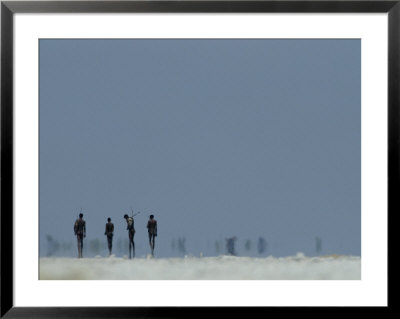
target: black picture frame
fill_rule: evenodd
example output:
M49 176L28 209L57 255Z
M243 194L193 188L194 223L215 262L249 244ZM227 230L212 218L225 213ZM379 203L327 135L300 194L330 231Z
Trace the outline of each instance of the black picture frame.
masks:
M1 314L1 318L139 318L147 317L158 318L189 318L195 315L233 315L243 310L247 318L255 312L259 315L276 314L282 315L282 309L278 307L255 307L251 309L218 307L214 308L203 307L194 309L190 307L70 307L44 307L22 308L13 306L13 132L13 17L15 13L111 13L134 12L172 12L176 13L209 12L238 12L255 13L259 12L280 13L388 13L388 159L388 225L391 225L390 219L399 209L398 191L400 182L399 175L399 154L400 132L399 124L400 102L400 1L360 0L351 1L341 0L326 1L322 0L290 1L271 0L267 1L161 1L95 1L1 1ZM308 311L326 311L326 307L291 307L285 310L296 311L297 316L304 314ZM379 307L380 311L390 311L391 297L388 290L388 307ZM339 306L328 310L334 315L341 309ZM390 233L388 228L388 248L390 251ZM388 265L390 264L388 250ZM365 308L370 313L371 309Z

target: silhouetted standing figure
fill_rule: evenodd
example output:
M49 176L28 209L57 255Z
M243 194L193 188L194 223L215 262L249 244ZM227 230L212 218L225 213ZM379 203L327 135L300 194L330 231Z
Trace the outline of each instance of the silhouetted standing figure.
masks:
M259 254L263 254L266 250L267 248L267 244L266 240L262 237L259 237L258 240L257 246L258 252Z
M83 214L81 213L80 212L79 217L75 222L74 227L74 232L77 237L78 251L78 258L82 258L83 256L83 238L87 237L86 236L86 224L84 220L83 219Z
M111 218L108 218L107 221L108 221L105 226L105 234L107 237L108 246L109 254L110 256L112 253L112 244L114 228L114 224L111 222Z
M181 254L184 255L186 254L186 238L184 237L179 237L178 240L178 249Z
M237 238L234 236L235 237L227 238L226 241L226 249L228 254L231 255L235 256L236 255L235 248L235 242Z
M154 256L155 240L156 235L157 237L157 222L154 218L154 215L150 215L150 219L149 219L147 224L149 240L149 244L151 249L151 253L153 257Z
M124 216L124 219L125 217L127 223L127 227L129 239L129 258L135 257L135 253L134 236L135 232L134 225L134 221L133 217L129 217L126 213ZM131 253L132 250L132 255Z

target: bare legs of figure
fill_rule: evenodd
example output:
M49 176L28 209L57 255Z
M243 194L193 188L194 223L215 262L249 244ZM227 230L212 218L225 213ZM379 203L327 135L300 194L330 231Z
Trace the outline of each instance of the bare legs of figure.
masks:
M111 256L112 252L112 241L113 237L111 236L109 237L108 235L107 238L108 244L109 256Z
M155 240L155 235L150 233L149 234L149 243L151 251L151 255L154 256Z
M130 259L135 257L135 250L134 239L134 235L133 233L129 233L129 257ZM132 249L132 253L131 255L131 251Z
M79 235L78 233L77 238L78 254L78 258L82 258L84 256L82 255L83 249L83 235Z

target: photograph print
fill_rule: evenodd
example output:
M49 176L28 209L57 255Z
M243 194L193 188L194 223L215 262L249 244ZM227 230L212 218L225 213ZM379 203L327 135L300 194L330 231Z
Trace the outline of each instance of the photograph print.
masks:
M39 39L39 280L361 280L361 39Z

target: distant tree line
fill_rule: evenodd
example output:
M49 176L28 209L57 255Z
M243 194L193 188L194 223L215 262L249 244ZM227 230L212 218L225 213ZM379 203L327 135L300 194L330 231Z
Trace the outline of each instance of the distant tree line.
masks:
M238 247L238 240L237 236L227 237L224 241L218 240L214 240L213 254L218 255L222 255L223 254L235 256L242 255L242 256L257 255L262 256L268 252L268 242L263 236L259 236L255 241L247 238L242 241L243 246ZM46 251L45 255L48 257L55 256L74 256L76 252L76 245L75 241L63 242L58 241L48 234L46 237ZM85 246L90 256L103 255L107 250L107 244L105 240L95 239L91 239L86 242ZM185 236L171 239L171 251L179 256L184 256L191 252L187 247L187 241ZM126 255L128 251L128 241L122 238L118 238L114 246L116 255ZM318 235L315 239L315 252L318 256L322 250L322 239Z
M234 237L225 238L225 245L219 240L215 240L214 245L214 253L217 255L225 254L234 256L238 255L237 244L236 246L238 240L236 236L232 236ZM188 251L186 247L186 237L179 237L171 239L171 249L179 255L184 257ZM260 236L257 240L256 245L257 253L260 255L266 253L268 245L264 237ZM253 249L253 243L250 239L246 239L244 245L245 255L251 253Z

